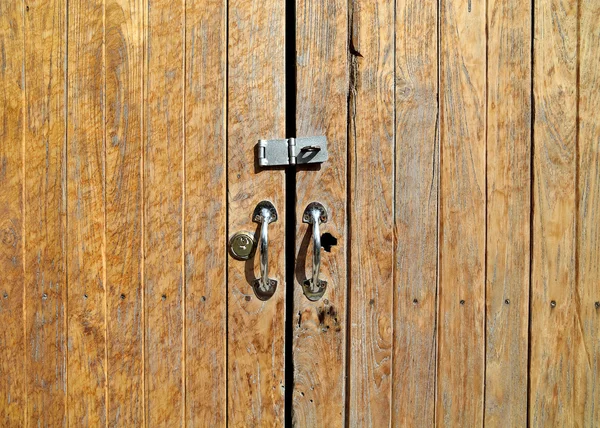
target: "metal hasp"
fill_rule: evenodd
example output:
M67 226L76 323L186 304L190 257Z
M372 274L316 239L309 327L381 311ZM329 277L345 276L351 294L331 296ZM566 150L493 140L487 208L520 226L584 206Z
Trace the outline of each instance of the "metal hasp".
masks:
M327 141L326 136L319 136L315 137L308 137L281 139L267 140L261 139L258 143L258 162L261 167L279 166L313 164L322 163L328 160Z
M261 201L256 207L252 216L255 223L261 224L259 249L260 253L260 265L261 277L254 280L253 287L257 298L263 301L268 300L275 293L277 286L277 280L269 278L268 273L268 225L273 222L277 222L277 212L273 204L268 201Z
M306 297L311 301L317 301L324 295L327 285L327 281L319 279L319 275L321 260L321 247L320 224L328 222L328 213L324 206L318 202L312 202L307 207L304 212L302 219L303 223L312 224L313 232L313 255L312 278L305 280L303 284L303 290Z

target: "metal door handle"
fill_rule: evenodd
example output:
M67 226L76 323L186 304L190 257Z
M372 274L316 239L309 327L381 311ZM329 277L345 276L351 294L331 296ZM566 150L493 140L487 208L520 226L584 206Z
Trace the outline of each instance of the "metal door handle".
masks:
M312 278L305 280L303 286L305 296L312 301L317 301L324 295L327 285L327 281L319 279L320 266L321 262L321 247L320 224L328 222L328 213L324 206L318 202L311 202L306 208L303 215L303 223L312 224L313 232L313 253Z
M254 280L254 288L256 296L261 300L268 300L275 292L277 285L277 280L269 278L268 273L268 224L277 221L277 212L273 204L268 201L261 201L256 207L253 214L253 222L261 224L259 249L260 251L260 266L261 276Z

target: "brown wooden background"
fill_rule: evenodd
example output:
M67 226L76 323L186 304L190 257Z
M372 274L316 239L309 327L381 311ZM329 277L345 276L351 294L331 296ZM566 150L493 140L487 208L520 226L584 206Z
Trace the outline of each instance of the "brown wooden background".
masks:
M93 0L1 0L0 6L0 426L278 426L291 421L297 426L594 426L600 426L600 3L594 0ZM240 229L257 230L250 213L263 198L274 202L280 219L270 226L270 274L280 281L276 294L266 303L255 298L249 283L257 274L256 266L227 257L226 238ZM330 159L326 164L292 173L254 168L254 148L258 138L280 138L286 135L328 135ZM299 286L310 270L310 229L299 220L307 203L316 200L327 205L331 220L321 228L339 241L324 257L323 277L330 283L321 302L306 301ZM293 294L286 292L285 233L296 228ZM292 350L293 372L286 377L286 351ZM285 211L295 194L296 222Z

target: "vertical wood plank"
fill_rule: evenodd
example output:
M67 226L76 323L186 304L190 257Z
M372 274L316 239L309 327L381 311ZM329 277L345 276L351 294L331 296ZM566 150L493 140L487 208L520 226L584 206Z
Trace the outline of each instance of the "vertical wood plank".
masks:
M226 136L225 132L226 120L226 60L227 2L223 0L207 0L203 1L188 1L186 7L186 115L185 119L186 135L185 162L186 166L185 217L186 345L186 419L188 426L224 426L226 422L226 317L227 295L226 272Z
M530 232L531 92L531 2L516 0L491 0L488 4L488 30L487 167L487 202L486 350L485 424L492 426L525 426L527 422L527 396L530 247Z
M141 426L143 422L143 334L144 330L141 281L142 191L141 184L142 48L142 1L106 0L105 20L106 110L105 118L106 136L106 276L107 337L108 413L108 426Z
M375 2L367 0L353 0L351 8L351 68L349 143L349 166L350 174L349 193L350 240L349 277L352 285L349 289L350 297L349 394L349 426L381 427L391 425L393 319L394 213L395 93L395 2L391 0Z
M285 286L285 185L284 173L281 169L263 170L256 166L256 146L259 138L283 138L285 131L285 3L281 1L241 0L229 0L228 91L228 143L227 162L229 218L228 225L229 236L240 230L255 231L259 238L258 225L252 222L252 212L261 200L271 200L278 212L278 220L269 225L269 276L278 280L276 293L267 301L257 300L251 284L260 274L258 266L259 253L258 248L254 259L246 263L229 259L228 272L228 424L232 426L282 426L284 422L284 363Z
M436 374L438 225L439 169L438 39L438 0L396 0L396 120L395 232L394 303L393 314L394 318L392 426L429 426L434 422Z
M436 407L436 421L441 426L480 426L483 420L485 278L486 142L485 118L486 103L486 3L482 2L442 0L440 7L440 104L441 171L440 184L440 248L439 309L438 320L439 330L438 373Z
M342 426L346 417L345 364L346 345L347 299L346 229L347 147L348 41L348 2L339 0L296 0L296 71L297 75L296 132L297 137L327 135L329 160L319 167L299 167L297 172L296 201L296 262L294 290L294 313L297 319L287 321L294 323L293 363L294 367L293 420L297 426ZM322 251L320 278L328 281L327 291L320 301L311 302L303 295L302 284L312 273L312 227L301 221L306 206L313 201L321 202L329 212L329 221L321 225L321 232L330 234L337 239L337 245L331 247L330 252Z
M106 351L104 243L104 111L103 0L85 0L77 2L68 2L68 52L67 143L67 245L66 249L68 288L68 367L67 397L68 401L68 423L73 426L104 425L106 421L106 358Z
M582 350L574 372L575 384L574 397L577 417L574 421L576 425L592 427L600 422L600 219L600 123L598 113L600 109L600 3L593 0L582 0L579 4L580 9L579 60L579 97L578 150L579 156L578 181L577 258L578 280L575 299L575 328L582 336Z
M66 43L66 2L62 0L30 0L25 3L25 77L26 99L24 149L25 156L24 227L25 256L26 358L27 423L32 426L61 426L66 424L66 255L66 178L65 101L67 48Z
M184 285L182 260L183 246L184 125L183 120L184 46L185 26L183 1L157 0L148 0L145 6L147 10L147 26L145 68L147 97L144 101L145 114L144 125L144 252L145 256L144 279L146 330L145 368L147 394L146 421L148 425L179 426L183 423L184 399L183 335Z
M535 104L534 131L534 168L533 172L534 204L532 274L530 385L530 425L535 426L574 426L577 417L574 399L575 366L585 351L582 340L580 325L576 325L576 184L577 72L577 2L566 2L559 0L535 0L534 78L533 85Z
M1 2L0 7L0 193L0 286L0 324L2 328L0 335L0 426L25 426L25 408L26 404L25 387L24 355L25 343L23 324L23 288L24 284L23 263L23 135L23 97L24 93L23 22L24 5L19 2Z

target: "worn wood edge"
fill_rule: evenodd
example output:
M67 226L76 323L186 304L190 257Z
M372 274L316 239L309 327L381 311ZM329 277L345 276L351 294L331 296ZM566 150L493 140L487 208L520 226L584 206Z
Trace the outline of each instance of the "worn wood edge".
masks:
M574 365L581 355L581 337L574 324L575 261L576 185L576 120L577 7L575 3L562 3L560 8L555 0L535 2L534 45L534 150L533 189L534 193L531 298L529 422L532 426L574 424L575 418L572 383ZM554 391L550 397L546 391Z
M24 425L26 420L25 350L26 346L25 330L24 243L24 169L25 162L24 117L25 111L24 74L24 5L16 2L0 3L0 52L3 60L0 75L2 102L0 106L0 159L2 166L0 177L0 263L2 274L0 282L0 323L3 327L3 331L0 335L0 422L6 426Z
M483 411L485 352L485 149L485 39L485 8L483 4L472 4L469 0L456 3L440 3L440 95L440 158L439 261L438 352L436 404L436 425L479 425L483 423ZM455 165L464 165L460 171L455 171Z
M24 221L25 292L26 375L27 401L26 424L64 425L67 419L68 403L66 399L67 377L67 285L65 248L66 244L66 160L67 134L65 110L66 106L67 18L67 6L65 0L42 1L30 0L25 7L24 21L25 43L25 104L29 107L25 110L24 129L25 134L24 205L25 214ZM44 171L46 186L40 184L38 169ZM40 223L51 223L51 228L39 228ZM40 323L40 319L52 320L46 323ZM45 66L49 70L42 75ZM43 352L50 348L55 352Z
M293 344L294 388L292 392L292 423L301 426L325 425L342 426L348 418L347 371L348 294L347 265L348 244L347 185L348 104L347 99L350 86L348 52L348 2L338 0L323 2L311 0L296 1L296 37L294 65L297 77L296 98L295 136L327 135L330 160L318 167L299 168L296 176L295 239L294 296L293 321ZM301 221L306 206L313 201L320 201L329 212L328 222L321 225L321 234L329 233L338 240L329 252L323 251L320 277L328 281L327 290L320 300L311 303L303 293L303 280L310 276L312 259L311 227ZM319 355L318 361L313 357Z
M439 20L437 0L427 2L405 0L396 4L396 158L394 302L394 347L392 405L392 426L427 426L435 423L436 371L437 355L438 275L438 220L440 171L439 164L439 81L438 28ZM416 193L416 202L409 197Z
M185 220L186 348L186 406L185 423L192 425L224 426L226 422L227 404L227 357L226 353L227 337L226 226L227 209L226 174L226 138L227 114L226 110L227 30L227 2L222 0L186 4L186 119L186 195ZM212 349L207 344L213 341Z
M143 425L144 416L143 365L143 297L141 271L142 267L142 253L141 242L143 229L141 224L143 207L141 181L142 123L142 68L143 40L141 28L143 3L138 0L132 4L116 0L105 0L105 54L106 82L105 86L106 178L106 259L107 341L107 425Z
M395 140L395 3L390 1L376 3L355 1L352 8L350 46L353 87L350 93L349 171L350 175L348 194L351 244L350 275L352 279L350 316L351 320L351 336L357 339L350 342L350 371L349 424L363 426L385 426L391 424L393 345L393 294L394 260Z
M521 398L527 395L528 361L530 245L531 175L531 79L532 3L491 1L488 5L488 86L487 188L486 313L486 376L484 424L521 426L527 424L527 401Z
M182 425L185 410L183 309L185 304L183 269L183 211L184 201L183 190L184 106L184 17L183 2L171 2L164 0L152 0L145 12L145 36L144 52L145 74L144 151L143 155L144 173L143 182L145 203L144 210L144 261L145 349L145 423L149 425L159 424ZM169 192L160 193L160 186L169 186ZM166 155L167 150L172 157Z
M598 219L600 175L598 172L600 135L600 129L598 123L598 110L600 106L600 69L599 65L600 51L600 6L598 2L582 0L579 4L578 19L578 86L577 90L578 106L577 150L578 154L577 165L577 228L576 232L577 248L576 266L577 272L575 299L576 329L580 330L584 350L578 361L573 375L575 379L574 395L577 417L575 423L581 426L594 426L600 419L600 343L598 339L600 335L600 252L598 240Z
M228 237L239 230L258 231L258 225L252 222L252 211L261 200L271 200L278 212L278 221L269 225L269 275L279 281L276 292L269 300L262 302L255 296L251 283L258 275L258 256L246 263L229 259L228 272L228 423L233 426L270 425L284 425L284 381L285 285L284 237L286 213L285 193L285 175L281 169L260 170L256 166L252 167L258 138L280 138L285 131L284 4L280 2L260 2L256 0L233 0L229 2L228 39ZM255 26L249 27L247 22L253 22Z
M106 424L106 339L105 238L104 169L105 165L104 100L104 1L97 0L85 4L67 3L68 24L67 37L68 64L67 85L67 242L66 248L68 285L67 318L69 353L67 362L68 380L67 384L68 424Z

